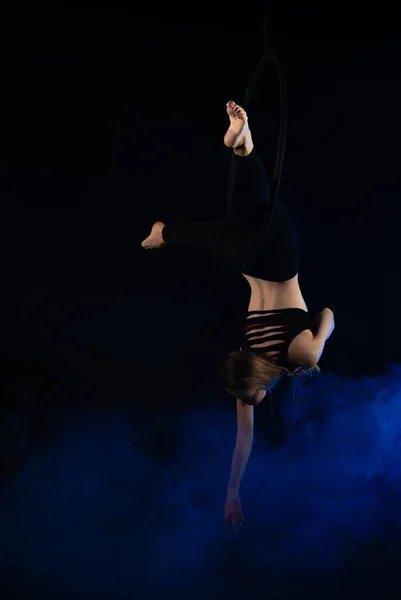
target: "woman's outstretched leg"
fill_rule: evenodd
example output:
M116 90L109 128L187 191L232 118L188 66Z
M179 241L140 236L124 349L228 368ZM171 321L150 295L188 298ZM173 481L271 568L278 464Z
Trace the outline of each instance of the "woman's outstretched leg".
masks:
M195 247L203 249L217 258L227 261L234 262L241 261L245 250L245 246L248 236L248 226L235 223L228 223L224 221L205 222L180 221L167 225L161 222L156 222L153 226L150 235L141 243L142 247L148 250L153 249L160 248L166 245L183 245Z
M212 222L178 222L166 225L161 222L157 222L153 225L151 233L142 243L142 247L149 249L159 248L167 244L191 245L203 249L221 259L242 263L249 242L250 228L260 218L261 210L266 211L269 201L269 186L266 174L253 148L253 143L246 112L233 102L228 102L226 108L230 120L230 124L224 138L225 145L232 148L236 157L236 189L245 196L247 204L247 218L245 223L228 223L224 221Z

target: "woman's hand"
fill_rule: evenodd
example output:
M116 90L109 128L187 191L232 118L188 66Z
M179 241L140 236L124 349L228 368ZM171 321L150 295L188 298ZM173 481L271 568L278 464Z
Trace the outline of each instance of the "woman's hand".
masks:
M238 495L228 495L226 501L224 515L226 524L226 528L230 519L234 530L234 531L238 531L242 525L244 521L244 517L241 508L241 503L240 499Z
M330 308L326 307L322 310L322 315L326 315L327 314L329 318L331 318L333 321L334 323L334 314L332 310Z

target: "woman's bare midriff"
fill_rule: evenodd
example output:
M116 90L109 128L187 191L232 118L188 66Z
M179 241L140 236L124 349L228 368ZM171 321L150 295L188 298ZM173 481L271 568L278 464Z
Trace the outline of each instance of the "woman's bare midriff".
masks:
M251 294L248 309L249 311L278 310L286 308L299 308L306 311L308 310L300 289L297 275L291 279L284 282L272 282L265 280L256 278L252 276L242 273L249 283L251 290Z
M242 273L249 283L251 290L251 295L248 307L249 311L277 310L288 308L298 308L307 311L307 306L304 300L299 286L298 275L291 279L284 282L272 282L256 278L252 276ZM291 342L287 351L289 360L292 361L292 351L296 349L303 337L312 335L311 330L305 330L297 335ZM266 347L266 356L274 356L277 352L269 353L268 348L275 341L262 343L259 347ZM304 366L300 364L298 360L298 366ZM246 318L251 318L251 315Z

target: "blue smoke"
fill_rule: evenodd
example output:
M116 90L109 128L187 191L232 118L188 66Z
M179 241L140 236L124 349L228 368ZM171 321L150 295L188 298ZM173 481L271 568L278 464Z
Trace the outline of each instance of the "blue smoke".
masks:
M209 598L242 597L247 585L283 585L283 578L291 576L293 582L321 576L341 572L360 551L373 546L378 556L399 543L401 525L401 407L399 387L401 368L394 365L386 376L350 380L327 374L302 387L299 404L288 397L279 415L287 435L281 446L270 446L263 437L263 428L256 434L254 448L241 489L245 524L238 534L224 528L223 513L226 486L235 438L235 411L212 409L189 413L179 431L179 444L174 457L161 464L145 456L136 442L144 435L140 425L129 425L121 412L93 413L57 412L49 439L26 462L22 470L2 489L0 497L0 554L2 567L14 589L33 597L84 598L136 597L164 597L170 592L179 597ZM14 451L24 444L18 437L18 421L13 422ZM358 577L368 585L369 573L354 575L359 586Z

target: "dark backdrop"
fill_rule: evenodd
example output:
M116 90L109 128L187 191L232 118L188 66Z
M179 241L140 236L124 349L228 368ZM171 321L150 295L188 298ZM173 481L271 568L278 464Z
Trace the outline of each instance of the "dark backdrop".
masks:
M262 50L263 6L256 3L216 15L217 7L194 6L191 16L166 8L163 15L155 6L146 17L124 7L98 6L23 9L3 18L1 146L2 213L1 378L3 397L2 441L4 492L13 506L22 493L11 486L38 453L59 444L56 422L80 424L117 411L128 428L128 437L145 463L155 469L180 459L180 440L192 411L212 410L195 428L198 432L220 409L231 430L225 446L215 515L220 516L236 424L232 401L219 384L219 367L227 352L238 342L243 285L225 294L212 260L196 250L171 248L147 253L139 246L155 220L223 218L230 154L221 142L227 125L225 103L229 98L241 102L247 82ZM349 381L390 376L391 364L400 361L399 174L400 39L395 15L382 5L373 11L344 3L298 6L286 2L276 5L271 28L273 45L288 73L289 134L280 198L287 204L300 230L302 256L300 282L310 310L326 304L335 310L336 329L320 363L341 390L341 377ZM257 148L271 174L273 166L277 131L278 99L274 71L264 73L249 112ZM9 594L21 594L47 574L46 566L31 566L36 537L27 548L24 530L13 537L14 554L4 550L4 576ZM82 582L78 576L74 598L101 594L91 583L100 567L94 558ZM150 537L143 531L141 579L158 583L143 555L152 556ZM157 503L166 504L155 487L141 509L144 519L157 519ZM121 592L112 592L117 573L113 571L109 584L102 583L105 597L131 592L130 582ZM236 563L242 548L231 549L225 560ZM127 495L146 488L147 472ZM62 572L72 570L67 553L60 561ZM54 595L61 598L58 578L53 575ZM184 527L189 540L193 536L190 518ZM168 587L171 583L166 573L159 583ZM196 460L187 470L196 478ZM80 544L78 525L72 546ZM241 575L236 590L247 583ZM128 562L120 568L133 571Z

